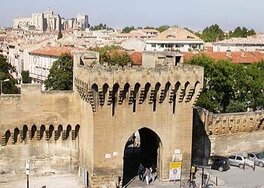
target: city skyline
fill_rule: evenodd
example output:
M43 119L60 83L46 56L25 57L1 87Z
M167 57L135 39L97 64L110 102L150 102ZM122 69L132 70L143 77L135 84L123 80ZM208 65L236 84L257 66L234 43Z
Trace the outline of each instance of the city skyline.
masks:
M12 26L14 17L27 17L36 12L42 12L50 8L63 17L68 18L74 17L79 13L88 15L90 24L95 25L101 23L107 24L109 27L120 28L127 26L148 26L171 25L177 25L181 27L188 27L195 30L200 30L207 26L214 24L217 24L225 30L232 30L238 26L244 26L248 28L253 28L259 32L264 31L264 26L261 21L261 13L264 2L256 0L252 0L249 7L248 1L244 0L234 0L230 2L227 0L220 1L212 0L201 0L198 2L194 0L182 1L174 0L168 0L153 3L153 1L147 0L143 2L136 0L132 2L126 2L119 0L112 0L111 2L104 0L91 2L82 0L71 1L67 0L49 0L45 1L37 0L28 0L24 1L14 0L1 0L0 17L0 26L3 26L7 27Z

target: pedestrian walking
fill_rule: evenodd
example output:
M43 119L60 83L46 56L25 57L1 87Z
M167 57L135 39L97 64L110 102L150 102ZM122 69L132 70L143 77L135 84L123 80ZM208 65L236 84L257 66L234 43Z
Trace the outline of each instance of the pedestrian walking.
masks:
M149 184L151 180L151 172L150 168L146 168L145 171L144 175L145 179L147 185L149 185Z
M144 181L144 176L145 168L140 162L140 165L138 169L139 180Z

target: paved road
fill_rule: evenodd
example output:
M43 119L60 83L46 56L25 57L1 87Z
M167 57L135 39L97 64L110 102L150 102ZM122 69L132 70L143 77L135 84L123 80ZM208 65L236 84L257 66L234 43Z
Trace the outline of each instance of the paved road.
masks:
M254 172L251 167L246 167L246 169L244 170L237 167L231 167L229 170L224 172L220 172L216 170L207 169L206 171L207 171L212 175L213 175L212 179L215 183L215 177L219 177L220 186L216 186L218 187L233 188L264 188L264 168L256 167Z
M219 185L217 186L214 185L213 187L220 188L264 188L264 168L256 167L254 172L252 168L248 167L244 170L240 169L236 167L231 167L231 169L224 172L220 172L216 170L206 169L206 170L210 175L212 182L208 182L210 183L215 182L215 177L218 177L218 181ZM68 174L64 175L57 175L37 177L30 177L30 187L35 188L83 188L83 186L79 183L76 175L72 174ZM180 188L180 182L173 183L175 182L160 182L157 180L149 185L147 185L143 182L139 181L136 177L128 187L135 188L145 187L152 188ZM14 182L4 183L0 181L0 188L26 188L26 180L19 180L21 181ZM197 172L196 183L201 183L201 178L200 176L201 172Z
M128 188L138 188L142 187L155 188L180 188L180 183L178 182L160 182L157 180L154 182L152 182L148 185L145 184L147 183L138 180L138 178L137 178L130 184L129 184Z
M67 174L65 175L54 175L50 176L32 177L30 179L30 188L83 188L83 186L79 183L76 175L72 174ZM26 178L25 180L16 182L2 183L0 183L0 187L3 188L26 188Z

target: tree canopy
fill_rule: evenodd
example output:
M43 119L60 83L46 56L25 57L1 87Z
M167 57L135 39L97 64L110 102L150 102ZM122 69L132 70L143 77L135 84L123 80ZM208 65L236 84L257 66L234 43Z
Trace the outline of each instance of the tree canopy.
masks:
M234 31L230 31L229 33L229 37L239 37L246 38L248 36L255 35L256 33L254 29L249 30L245 27L236 27Z
M168 25L162 25L156 28L159 32L162 32L170 28L170 26Z
M162 25L157 27L149 26L144 27L144 29L155 29L159 31L160 32L162 32L170 28L172 26L168 25ZM142 27L128 26L127 26L122 29L122 33L128 33L133 30L140 29L142 29Z
M239 37L245 38L249 36L255 35L256 33L254 29L250 29L250 30L245 27L241 27L239 26L234 29L234 31L229 31L229 33L224 33L224 32L220 27L219 25L215 24L214 24L204 29L201 34L195 33L196 35L200 37L206 42L216 42L222 40L226 38Z
M93 26L90 27L90 30L94 31L97 30L105 30L103 29L110 30L114 30L110 27L109 27L105 24L100 23L100 24Z
M5 80L9 80L10 81L2 82L2 92L6 94L16 94L20 92L19 88L16 86L17 82L17 80L11 74L15 72L15 68L10 64L9 64L4 56L0 55L0 79L1 81Z
M202 32L202 36L201 34L202 39L206 42L213 42L217 41L222 40L224 39L225 35L223 31L219 26L220 25L215 24L214 25L210 25L212 26L206 27Z
M135 30L135 27L133 26L127 26L122 29L122 33L128 33L133 30Z
M63 36L61 31L60 29L57 37L58 40L62 38Z
M45 86L46 90L72 90L73 86L73 59L71 55L69 54L63 54L63 55L59 57L59 59L54 62L50 70L47 80L45 80Z
M22 83L31 83L31 79L29 75L29 71L22 71L21 75L22 77Z
M125 52L122 48L117 46L111 45L112 46L107 46L99 48L99 47L91 49L92 50L99 52L100 58L100 63L102 63L102 64L106 62L110 64L111 65L116 65L123 66L129 64L127 63L132 63L132 61L130 57L127 52Z
M260 109L264 109L264 62L261 62L249 65L235 64L230 61L224 60L219 60L217 61L203 55L198 55L189 60L189 64L199 65L204 67L204 88L197 102L197 105L207 109L215 113L236 112L243 112L249 109L255 110Z

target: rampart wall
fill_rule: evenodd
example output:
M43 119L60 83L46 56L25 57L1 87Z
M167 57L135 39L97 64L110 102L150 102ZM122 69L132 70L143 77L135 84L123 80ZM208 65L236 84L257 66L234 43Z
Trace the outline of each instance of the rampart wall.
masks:
M264 151L264 111L252 112L237 113L215 114L211 113L206 110L198 107L195 111L194 124L194 141L193 146L198 149L193 153L207 159L210 154L224 155L228 155L236 153L253 152Z
M59 173L74 172L78 171L79 149L80 118L79 109L78 101L73 92L41 92L41 85L22 85L22 94L18 95L2 95L0 99L0 170L1 176L0 181L10 181L15 176L17 180L25 175L25 163L28 159L30 163L30 171L31 175L43 175L53 173Z

